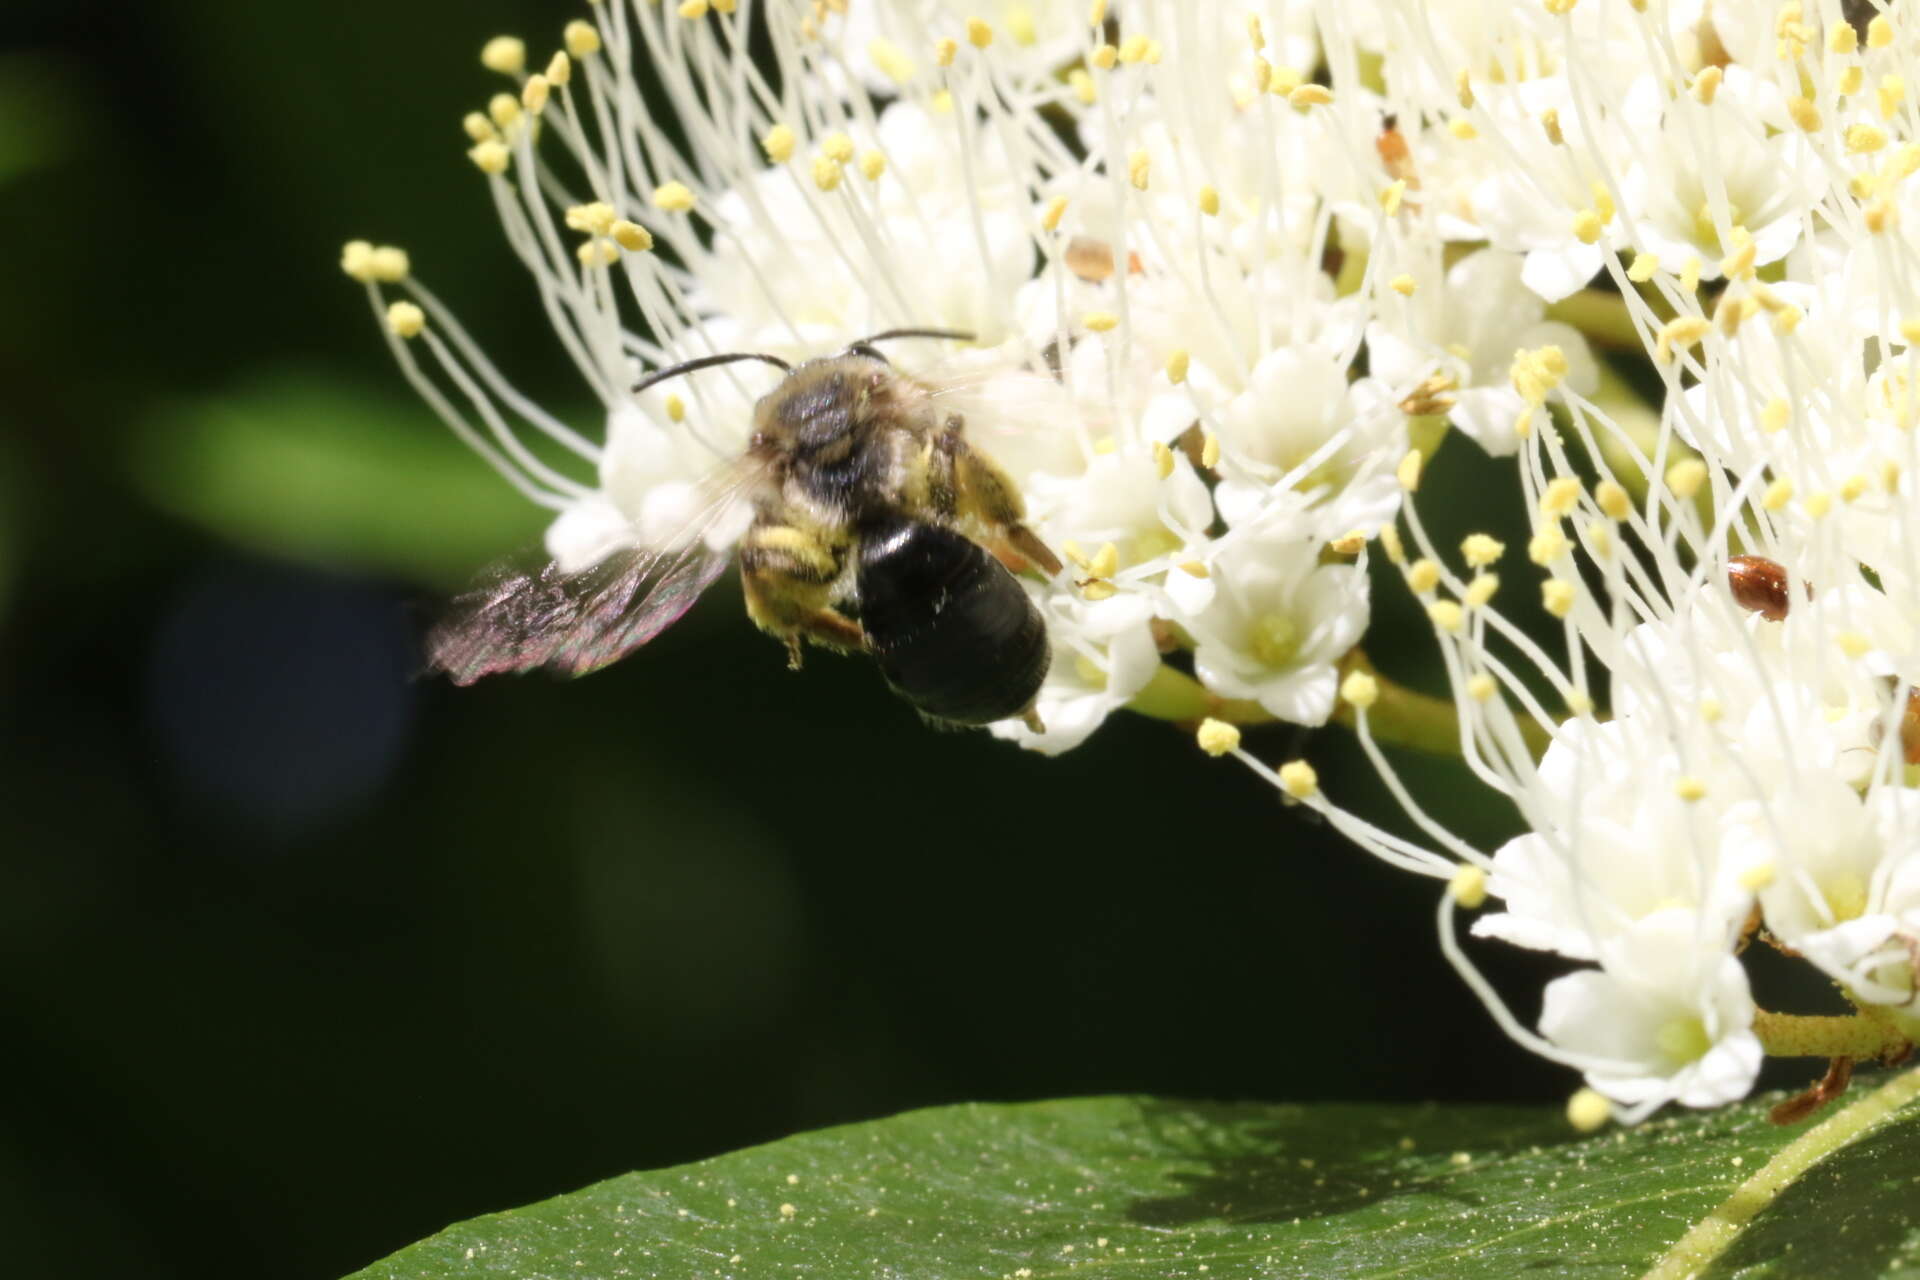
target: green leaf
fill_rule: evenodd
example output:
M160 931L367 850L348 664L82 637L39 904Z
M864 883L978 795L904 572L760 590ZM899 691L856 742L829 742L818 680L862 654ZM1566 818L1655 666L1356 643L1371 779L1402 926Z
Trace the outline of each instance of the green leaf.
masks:
M1029 1104L957 1106L831 1129L661 1172L626 1175L553 1200L457 1225L359 1273L355 1280L443 1277L913 1277L1209 1277L1636 1277L1676 1240L1797 1133L1765 1121L1766 1099L1713 1113L1680 1113L1637 1128L1577 1140L1557 1114L1523 1109L1188 1103L1137 1098L1098 1098ZM1920 1114L1910 1112L1821 1163L1783 1195L1706 1274L1713 1277L1818 1275L1828 1280L1911 1275L1920 1263Z
M168 407L134 434L131 462L135 482L157 505L238 544L289 558L388 572L442 586L464 583L488 562L517 549L535 547L549 514L527 502L415 402L378 394L309 374L284 374L256 379L218 397Z

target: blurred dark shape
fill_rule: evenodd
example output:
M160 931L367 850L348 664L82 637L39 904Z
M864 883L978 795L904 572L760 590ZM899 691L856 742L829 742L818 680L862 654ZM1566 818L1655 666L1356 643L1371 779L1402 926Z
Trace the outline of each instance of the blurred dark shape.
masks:
M397 601L365 585L286 567L247 566L218 569L182 589L159 625L145 692L152 730L167 762L214 820L286 839L340 822L360 811L401 758L413 716L412 645Z

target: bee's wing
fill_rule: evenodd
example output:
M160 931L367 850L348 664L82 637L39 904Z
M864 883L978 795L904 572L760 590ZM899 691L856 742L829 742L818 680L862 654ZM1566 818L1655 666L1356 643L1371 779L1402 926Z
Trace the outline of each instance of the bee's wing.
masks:
M705 535L730 512L759 471L737 467L710 484L701 512L665 549L622 549L583 571L565 574L553 563L533 572L502 566L477 588L457 598L449 615L428 636L428 665L464 687L487 675L525 672L542 666L576 677L605 666L650 641L679 619L728 565L733 551L710 546Z

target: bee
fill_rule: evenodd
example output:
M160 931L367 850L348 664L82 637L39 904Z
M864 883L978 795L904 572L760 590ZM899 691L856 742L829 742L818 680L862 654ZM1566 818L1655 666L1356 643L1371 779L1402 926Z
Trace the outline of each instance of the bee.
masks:
M755 404L747 452L713 483L701 515L664 548L619 552L580 573L507 571L456 601L454 611L429 636L429 665L463 686L488 675L545 668L582 675L628 655L678 621L735 557L731 549L710 545L709 534L742 502L752 513L736 554L749 618L786 646L790 668L799 669L806 644L872 656L891 690L935 723L972 726L1018 716L1040 729L1033 705L1051 656L1044 618L1013 574L1035 570L1053 577L1062 563L1026 524L1019 490L1001 468L967 441L961 415L942 411L932 385L896 371L876 344L906 337L969 339L970 335L946 330L898 329L863 338L840 353L795 364L760 352L694 358L649 375L633 391L714 366L751 359L777 366L785 377Z

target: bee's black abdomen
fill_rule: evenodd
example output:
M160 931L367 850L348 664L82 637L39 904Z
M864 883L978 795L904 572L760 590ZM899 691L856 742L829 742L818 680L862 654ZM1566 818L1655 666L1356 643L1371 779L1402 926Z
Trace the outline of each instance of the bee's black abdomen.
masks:
M897 517L861 527L857 583L861 621L871 651L893 691L929 717L976 726L1018 715L1030 705L1048 669L1050 651L1043 619L1014 576L976 543L946 528Z

